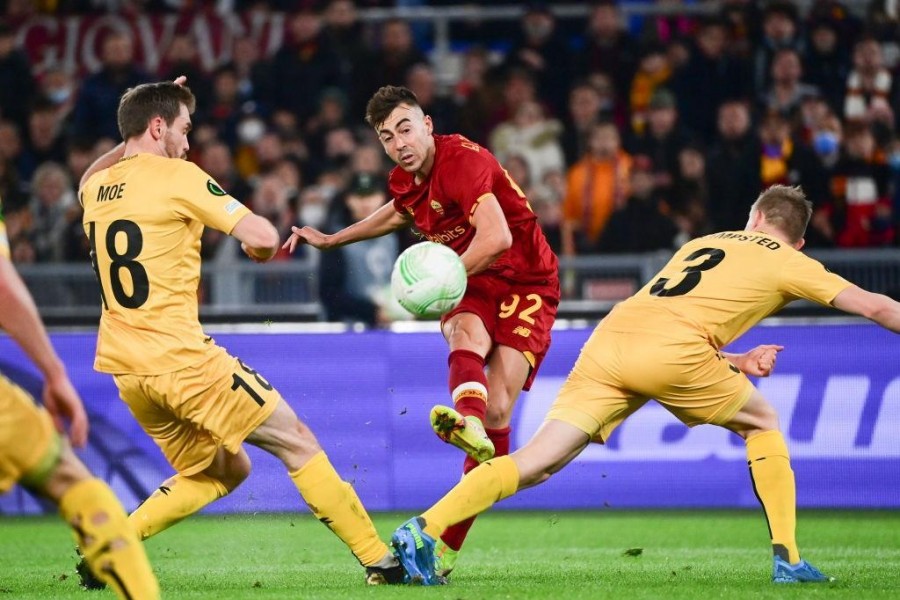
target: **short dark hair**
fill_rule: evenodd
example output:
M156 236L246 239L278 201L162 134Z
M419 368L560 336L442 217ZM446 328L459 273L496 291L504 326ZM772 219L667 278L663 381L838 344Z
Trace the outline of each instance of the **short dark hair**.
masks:
M171 82L141 84L127 90L120 99L117 115L118 126L123 139L127 140L141 135L146 129L150 120L157 116L163 118L170 127L180 113L180 107L183 103L187 108L189 113L194 113L196 101L194 96L188 87L177 85Z
M812 214L812 204L799 186L789 186L776 184L771 186L762 192L754 203L751 209L757 211L764 215L766 222L782 231L789 239L791 243L795 243L802 239Z
M376 129L384 123L394 109L401 104L405 104L416 107L420 107L416 96L412 91L405 87L388 85L380 88L370 99L367 104L365 120L372 127Z

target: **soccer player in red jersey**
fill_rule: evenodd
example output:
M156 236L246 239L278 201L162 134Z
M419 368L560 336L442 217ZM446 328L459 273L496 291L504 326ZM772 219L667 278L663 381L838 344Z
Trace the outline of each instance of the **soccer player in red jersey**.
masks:
M550 333L560 299L557 258L550 248L521 189L489 151L460 135L434 135L431 117L425 115L412 91L402 87L386 86L378 90L367 104L366 121L375 129L388 156L398 165L389 173L389 191L394 199L369 217L328 236L311 227L295 228L285 246L293 251L298 244L307 243L324 251L412 226L426 239L446 245L459 253L468 274L467 290L460 304L441 318L441 329L449 345L449 386L454 407L436 405L431 412L432 425L439 437L467 452L464 474L485 460L509 454L510 422L513 405L522 390L528 390L550 345ZM471 524L471 519L445 531L438 553L438 573L445 575L450 571Z

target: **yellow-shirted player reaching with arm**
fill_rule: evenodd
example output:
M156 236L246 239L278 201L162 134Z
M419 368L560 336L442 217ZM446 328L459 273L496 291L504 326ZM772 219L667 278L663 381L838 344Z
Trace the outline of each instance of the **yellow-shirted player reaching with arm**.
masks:
M712 234L686 243L654 279L630 298L618 304L593 332L541 426L529 442L512 455L489 460L474 470L433 507L400 527L426 541L437 538L446 527L483 511L518 491L542 483L580 454L591 441L603 443L622 421L652 398L687 425L716 424L744 438L752 484L767 518L773 550L773 581L778 583L821 582L832 580L800 557L795 535L796 516L795 483L787 447L778 427L777 413L746 376L769 376L781 346L760 346L744 354L730 354L719 351L757 323L795 299L805 299L868 318L894 332L900 332L900 302L864 290L825 269L822 264L799 252L812 207L799 188L776 185L763 192L752 206L746 230ZM433 569L434 559L427 554L433 546L425 542L413 561L400 557L411 577L421 577L421 571Z
M119 597L138 600L159 598L159 588L140 540L128 523L124 509L106 484L93 476L75 454L63 434L68 420L71 444L81 447L87 442L88 420L81 401L49 339L30 294L11 263L4 225L0 216L0 326L27 354L44 375L43 408L39 408L26 391L0 375L0 493L4 493L17 482L29 490L50 499L59 509L62 517L72 528L86 561L102 580L111 586Z
M353 488L339 477L311 431L262 375L220 347L204 333L199 322L197 292L200 280L200 238L205 225L236 237L249 257L260 262L270 259L281 244L275 227L226 193L208 174L185 158L195 99L187 87L169 82L139 85L121 96L117 119L125 143L93 164L82 181L80 199L84 208L83 224L92 249L92 263L100 282L102 309L94 368L113 375L121 397L139 423L158 445L176 472L128 517L141 539L149 538L232 491L250 474L250 460L242 445L246 440L279 458L312 512L347 544L366 570L367 583L402 583L404 572L378 535Z

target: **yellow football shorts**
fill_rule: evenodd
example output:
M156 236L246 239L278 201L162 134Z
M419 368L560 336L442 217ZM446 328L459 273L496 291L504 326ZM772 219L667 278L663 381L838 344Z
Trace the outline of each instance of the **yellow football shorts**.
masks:
M0 375L0 493L6 492L17 482L29 476L45 475L34 471L42 465L49 466L59 454L59 438L48 412L42 407L38 407L31 396L22 388Z
M114 377L120 396L142 427L160 448L172 466L182 475L193 475L210 466L220 446L232 453L238 452L245 438L269 417L282 399L278 391L253 369L216 345L209 359L201 364L170 373L152 376L127 374Z
M596 442L603 443L620 423L651 399L655 400L681 421L691 427L701 424L726 424L744 406L754 390L752 382L699 335L667 336L647 331L627 332L605 330L601 323L584 346L575 365L545 418L564 421L584 431Z

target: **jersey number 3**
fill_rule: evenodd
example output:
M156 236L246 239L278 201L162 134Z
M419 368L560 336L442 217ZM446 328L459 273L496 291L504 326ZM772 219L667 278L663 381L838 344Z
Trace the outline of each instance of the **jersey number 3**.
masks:
M110 286L117 303L124 308L135 309L143 305L149 298L149 279L146 269L136 260L143 248L143 236L138 224L129 220L116 220L110 224L105 237L105 250L111 261L109 268ZM90 222L88 234L91 251L91 263L100 285L100 293L104 309L108 309L108 302L105 294L97 256L95 222ZM126 292L122 279L122 270L127 271L130 277L132 290L130 295ZM116 238L120 233L124 234L125 246L122 252L117 249Z
M665 287L670 282L669 278L661 277L654 282L649 293L654 296L665 297L685 295L696 287L701 282L701 273L717 266L725 257L725 253L722 249L708 248L702 248L692 253L685 258L685 262L694 261L703 257L703 260L697 264L688 266L681 271L686 274L678 284L670 288Z

